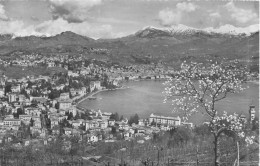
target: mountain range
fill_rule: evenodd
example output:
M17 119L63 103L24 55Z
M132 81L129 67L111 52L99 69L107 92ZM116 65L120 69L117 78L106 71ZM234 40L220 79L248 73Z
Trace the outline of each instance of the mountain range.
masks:
M147 27L140 30L134 34L120 38L112 39L99 39L95 40L91 38L67 31L57 35L48 37L38 36L15 37L10 34L4 34L0 35L0 55L4 56L8 56L16 54L16 52L33 52L45 55L60 54L80 54L85 55L91 58L113 61L130 64L160 62L172 65L178 64L185 60L203 61L218 58L222 58L229 60L238 59L251 61L259 58L259 31L246 31L243 29L236 29L230 25L217 30L210 28L201 30L180 25L180 26L168 28L163 28ZM108 50L104 52L98 50Z

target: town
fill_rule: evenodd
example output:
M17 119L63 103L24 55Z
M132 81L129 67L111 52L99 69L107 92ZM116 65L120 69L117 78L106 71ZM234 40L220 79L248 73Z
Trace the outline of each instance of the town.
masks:
M2 60L1 63L5 67L35 68L44 66L49 69L55 69L59 68L65 70L61 72L55 71L49 75L29 75L25 77L17 78L7 77L9 71L2 71L0 95L1 99L0 126L0 142L1 146L9 144L17 148L37 143L40 147L49 144L60 136L64 136L64 140L69 140L73 137L77 137L80 141L84 141L88 144L96 143L100 141L111 142L119 140L132 140L141 137L140 143L151 138L153 134L162 131L167 131L177 126L184 125L193 128L193 123L182 122L180 117L170 117L158 116L153 114L145 119L139 119L138 114L129 119L121 117L116 113L106 112L101 112L101 110L91 110L77 106L80 101L87 99L96 99L91 96L99 91L118 88L124 88L121 83L126 80L147 79L164 79L169 77L173 70L166 69L161 65L145 65L121 66L118 64L109 64L101 61L84 59L82 60L83 57L64 56L54 56L50 58L46 58L37 54L19 56L14 60ZM69 149L72 142L68 141L63 148Z
M179 126L183 126L190 129L195 128L193 124L183 120L179 117L169 117L152 114L148 118L140 119L136 113L129 118L119 117L118 113L114 112L106 112L106 110L91 110L87 108L78 107L78 103L88 99L95 99L94 94L101 91L120 88L124 88L123 81L143 79L165 79L178 73L172 68L166 67L161 64L139 65L124 66L116 63L100 61L93 59L87 59L82 56L61 55L47 57L36 54L27 55L23 54L13 59L2 59L1 64L8 70L2 70L0 95L1 99L0 126L0 146L10 145L18 149L23 147L30 146L44 147L50 145L55 141L62 136L63 143L61 148L68 151L72 148L73 138L77 138L78 142L84 142L86 147L93 144L114 142L123 140L128 141L137 141L137 143L142 144L146 141L154 138L154 134L172 130ZM18 78L11 78L8 69L21 68L21 73L28 68L44 68L53 71L45 75L29 75ZM249 113L253 121L255 114L254 106ZM257 78L258 75L251 73L248 78L252 80Z

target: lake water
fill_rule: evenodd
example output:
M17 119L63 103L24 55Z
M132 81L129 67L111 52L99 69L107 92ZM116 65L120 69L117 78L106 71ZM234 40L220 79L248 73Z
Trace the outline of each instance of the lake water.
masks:
M133 81L125 82L124 85L130 88L117 90L100 92L101 93L96 94L97 100L89 100L87 99L80 103L79 105L85 108L92 109L100 109L105 112L118 112L120 116L129 117L136 113L142 118L148 118L151 113L153 113L165 116L173 116L182 115L179 113L173 113L171 104L169 103L164 104L163 101L164 97L162 93L165 87L162 80L143 80L139 81ZM237 112L238 113L244 113L248 117L249 104L252 104L256 106L256 111L258 116L259 104L259 85L257 84L249 83L249 88L242 92L238 94L232 94L228 96L225 100L217 104L217 110L225 110L229 113ZM196 124L200 123L205 120L206 116L200 113L193 116L188 120Z

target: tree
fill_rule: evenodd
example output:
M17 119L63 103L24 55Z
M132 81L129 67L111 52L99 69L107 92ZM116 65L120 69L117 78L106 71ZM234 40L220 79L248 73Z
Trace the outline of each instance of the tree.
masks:
M26 89L22 89L20 93L22 94L27 98L29 98L29 96L25 90Z
M0 117L4 117L7 113L7 111L6 106L4 106L0 108Z
M86 127L85 125L81 124L79 127L79 129L85 131Z
M136 124L140 123L139 122L139 118L138 114L135 114L133 118L133 122Z
M66 112L65 115L68 116L67 120L72 120L73 118L73 113L71 112Z
M116 128L115 126L112 126L111 134L115 135L117 133Z
M10 92L11 92L11 86L12 88L11 84L7 84L5 87L5 95Z
M114 119L115 121L119 121L119 116L117 112L116 113L112 113L110 117L110 119Z
M20 108L18 108L17 111L18 112L13 114L15 118L19 118L19 114L20 115L24 114L24 111Z
M34 125L34 121L31 117L30 124L30 126L33 126Z
M50 129L51 127L51 121L47 116L45 117L46 121L46 125L47 129Z
M151 126L156 126L156 121L155 123L154 118L152 122L151 121Z
M255 117L254 120L251 121L252 129L251 127L252 131L255 131L259 133L259 126L258 121L259 123L259 118L257 117Z
M71 128L72 126L68 121L67 119L63 119L60 123L59 121L59 125L62 127L67 127Z
M79 143L79 138L74 136L73 137L72 136L70 140L71 144L71 147L69 151L70 156L71 154L72 160L73 162L73 156L75 156L78 152L80 146Z
M56 109L59 109L59 103L56 103L55 106Z
M165 82L166 88L164 92L165 96L164 102L170 100L174 106L174 111L179 111L183 112L185 120L191 115L200 111L208 117L210 130L214 137L214 152L215 158L214 162L216 166L220 165L220 159L219 138L221 134L228 130L239 134L241 131L240 126L243 122L243 118L239 118L237 114L229 115L225 112L221 115L221 112L215 108L216 103L226 98L228 94L232 93L236 93L244 90L243 82L245 82L246 74L247 74L246 69L238 68L236 64L213 64L205 65L191 62L190 64L186 63L181 64L181 68L177 75L175 79L171 78Z
M76 121L76 119L80 119L80 115L79 112L76 112L76 114L74 118Z
M129 122L128 120L129 125L132 125L133 123L138 124L139 122L139 117L136 113L135 115L130 117Z
M54 89L54 90L51 91L51 94L50 92L48 96L50 99L54 99L59 97L60 96L60 92L59 91Z
M36 106L37 106L38 102L34 99L31 101L31 105Z

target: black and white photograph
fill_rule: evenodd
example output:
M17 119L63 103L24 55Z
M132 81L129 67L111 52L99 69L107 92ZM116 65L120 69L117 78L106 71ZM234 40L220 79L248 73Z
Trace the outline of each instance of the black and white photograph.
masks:
M0 166L259 166L259 151L259 1L254 0L82 0L0 0Z

